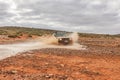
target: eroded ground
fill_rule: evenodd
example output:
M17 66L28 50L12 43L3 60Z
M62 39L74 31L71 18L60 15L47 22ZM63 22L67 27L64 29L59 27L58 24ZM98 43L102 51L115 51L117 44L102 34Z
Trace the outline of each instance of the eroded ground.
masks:
M22 53L17 55L0 61L0 80L120 80L120 40L119 38L111 39L113 38L108 39L100 38L101 39L93 38L80 38L79 43L80 43L87 46L87 50L75 50L65 49L57 48L59 49L54 48L50 48L35 50Z

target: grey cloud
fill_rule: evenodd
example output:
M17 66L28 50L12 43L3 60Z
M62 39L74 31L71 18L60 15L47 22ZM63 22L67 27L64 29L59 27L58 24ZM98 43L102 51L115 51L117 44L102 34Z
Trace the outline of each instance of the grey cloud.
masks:
M4 5L1 3L0 2L0 6L4 6L2 8L3 13L1 11L0 14L3 14L4 18L9 17L15 22L13 23L8 23L10 24L26 26L32 25L32 26L48 28L57 29L71 30L72 31L86 32L105 33L117 33L119 32L114 30L118 30L120 25L119 23L120 19L120 11L119 0L112 1L106 0L67 0L31 0L27 1L23 0L13 0L13 1L16 5L15 13L10 13L9 10L8 5ZM9 11L6 11L7 10ZM118 28L115 28L116 27Z
M10 9L10 5L4 2L0 2L0 21L4 23L5 21L9 20L12 17L15 15L13 13L9 12ZM3 22L4 21L4 22ZM7 23L6 24L7 24Z

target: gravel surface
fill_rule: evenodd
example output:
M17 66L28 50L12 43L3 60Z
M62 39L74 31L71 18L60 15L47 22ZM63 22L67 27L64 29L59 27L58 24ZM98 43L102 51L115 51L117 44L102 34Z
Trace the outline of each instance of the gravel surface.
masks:
M86 48L88 49L84 50L77 50L61 48L49 48L32 50L27 52L20 53L14 56L10 57L7 58L0 61L0 80L120 80L120 51L120 46L119 40L113 39L109 40L105 39L94 39L82 38L80 41L81 44L87 46Z

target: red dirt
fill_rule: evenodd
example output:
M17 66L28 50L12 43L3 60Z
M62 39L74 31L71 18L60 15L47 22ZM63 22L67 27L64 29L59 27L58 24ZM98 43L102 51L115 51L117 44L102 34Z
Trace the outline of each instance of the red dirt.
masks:
M99 39L95 38L82 38L78 41L80 41L80 43L87 46L87 50L78 50L60 49L53 48L51 49L45 49L35 50L23 53L0 61L0 80L120 80L120 40L119 38L111 39L107 39L103 38Z

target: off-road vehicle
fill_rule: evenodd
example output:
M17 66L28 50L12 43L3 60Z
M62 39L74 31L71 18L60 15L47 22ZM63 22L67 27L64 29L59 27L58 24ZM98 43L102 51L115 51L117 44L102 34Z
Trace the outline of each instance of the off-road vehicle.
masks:
M57 39L58 40L58 44L61 45L71 45L73 42L72 38L69 36L69 33L63 32L55 32L54 35Z

